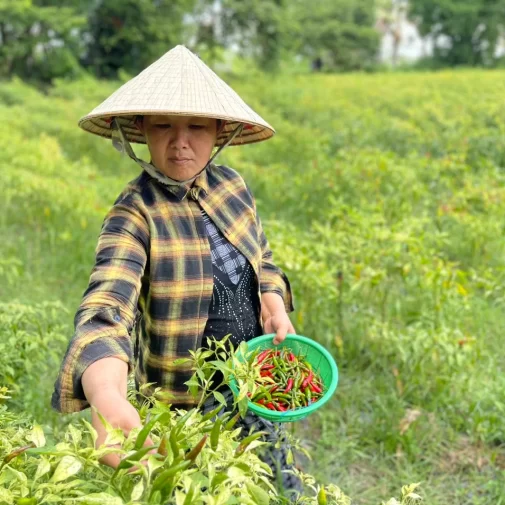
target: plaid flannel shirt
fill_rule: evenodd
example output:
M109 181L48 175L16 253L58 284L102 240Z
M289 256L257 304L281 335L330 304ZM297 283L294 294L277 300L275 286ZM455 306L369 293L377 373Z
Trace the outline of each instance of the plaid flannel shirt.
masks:
M234 246L247 258L256 273L259 293L274 292L282 296L288 313L293 310L291 289L287 277L275 264L256 209L254 198L240 175L228 167L212 165L197 177L192 186L165 185L144 172L127 185L105 218L96 249L96 260L88 286L74 320L75 332L62 362L52 398L52 407L63 413L79 411L89 406L84 394L81 382L82 373L94 362L105 357L115 357L127 362L130 374L134 370L137 387L150 381L161 387L174 405L190 407L195 402L184 383L192 374L191 364L174 364L175 360L189 356L188 351L201 347L213 289L213 274L211 253L201 207Z

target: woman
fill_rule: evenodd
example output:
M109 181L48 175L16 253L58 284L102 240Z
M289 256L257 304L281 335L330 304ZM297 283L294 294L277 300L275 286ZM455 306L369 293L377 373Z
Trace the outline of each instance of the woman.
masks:
M138 414L126 399L127 374L134 370L137 386L152 381L169 394L171 405L188 409L195 403L184 384L193 373L188 365L173 364L177 359L200 347L205 336L220 338L231 333L234 345L267 332L276 333L273 343L281 343L288 332L295 333L286 312L293 310L288 279L275 264L257 214L253 196L240 175L232 169L211 163L218 152L227 145L254 142L270 138L275 131L202 62L186 48L177 46L113 94L79 123L84 130L111 138L115 147L126 153L143 168L142 174L127 185L104 220L96 251L96 261L89 284L75 318L75 333L64 358L52 400L53 407L62 412L74 412L92 405L113 425L122 428L125 433L141 424ZM130 141L147 143L151 157L150 164L138 158L130 146ZM274 424L249 415L242 421L247 426L257 424L276 438ZM92 422L99 435L97 445L102 444L107 434L93 411ZM278 451L267 459L273 467L277 460L285 465L285 453ZM115 467L120 462L116 455L108 455L103 462ZM283 474L285 488L296 486L289 475ZM220 149L211 156L215 145Z

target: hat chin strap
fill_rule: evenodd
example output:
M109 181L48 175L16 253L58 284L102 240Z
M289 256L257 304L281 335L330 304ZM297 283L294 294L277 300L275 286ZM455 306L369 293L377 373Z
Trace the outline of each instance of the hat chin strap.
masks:
M167 185L174 185L181 186L193 182L203 171L207 169L220 152L231 143L236 136L243 132L244 124L240 123L238 127L231 132L226 142L219 147L201 171L191 178L183 181L179 181L171 178L161 172L151 163L149 163L137 157L132 148L117 118L114 118L111 123L112 135L112 144L121 154L126 154L144 169L147 173L160 182Z

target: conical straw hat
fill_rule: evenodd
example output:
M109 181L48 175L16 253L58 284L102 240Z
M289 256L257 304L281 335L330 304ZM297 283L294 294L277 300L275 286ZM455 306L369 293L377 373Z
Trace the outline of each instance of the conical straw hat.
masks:
M178 45L121 87L102 103L79 121L79 126L89 132L108 138L112 136L111 121L113 117L117 117L129 142L146 143L144 136L133 123L135 115L158 115L162 114L210 117L225 120L226 124L216 142L216 146L221 146L241 123L245 125L243 131L233 139L230 145L240 145L265 140L273 136L275 130L246 104L234 91L193 53L184 46Z

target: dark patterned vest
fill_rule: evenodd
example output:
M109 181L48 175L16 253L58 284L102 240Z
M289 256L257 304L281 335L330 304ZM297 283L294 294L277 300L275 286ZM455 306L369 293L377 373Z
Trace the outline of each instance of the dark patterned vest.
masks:
M202 214L205 222L212 255L213 273L214 284L208 319L203 337L214 336L218 341L226 335L231 334L230 340L235 348L242 342L263 334L259 319L259 313L260 307L258 297L257 281L252 267L246 259L224 236L214 225L203 209Z

